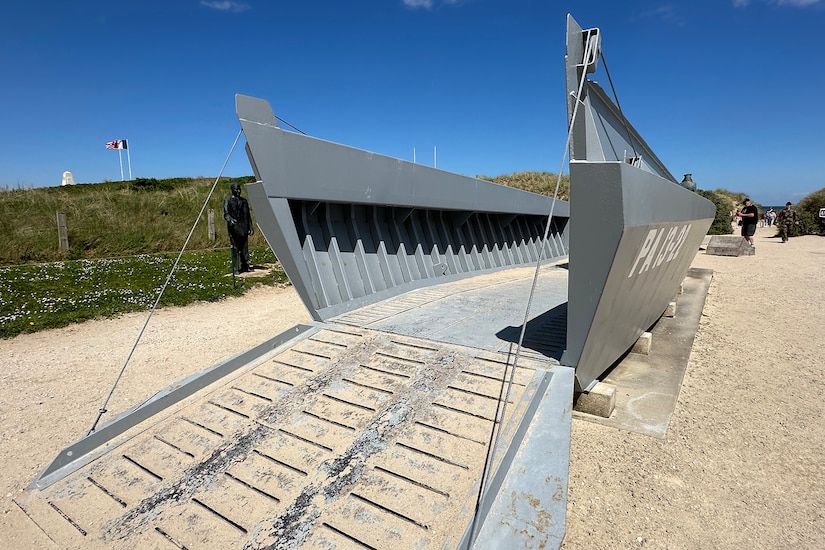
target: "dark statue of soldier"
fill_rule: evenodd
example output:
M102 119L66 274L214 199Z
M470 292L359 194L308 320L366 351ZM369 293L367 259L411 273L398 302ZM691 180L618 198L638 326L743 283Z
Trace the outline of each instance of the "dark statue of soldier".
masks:
M248 244L248 237L254 233L249 207L247 200L241 196L241 188L239 183L232 183L230 187L232 195L224 200L224 218L227 223L227 228L232 250L232 265L234 273L242 273L250 271Z

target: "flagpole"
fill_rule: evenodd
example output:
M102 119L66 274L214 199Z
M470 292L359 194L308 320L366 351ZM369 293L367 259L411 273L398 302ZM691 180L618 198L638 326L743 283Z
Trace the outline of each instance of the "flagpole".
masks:
M122 182L124 179L123 175L122 156L122 150L118 148L120 166L121 180Z
M130 181L133 179L132 176L131 164L130 155L130 151L128 147L128 141L129 140L123 140L126 142L127 146L126 148L127 152L128 167L129 171Z

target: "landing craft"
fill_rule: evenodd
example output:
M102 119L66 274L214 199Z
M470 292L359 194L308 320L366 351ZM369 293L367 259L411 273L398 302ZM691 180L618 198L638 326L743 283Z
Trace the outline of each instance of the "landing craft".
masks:
M566 71L570 142L571 199L568 203L282 130L266 100L237 95L236 106L256 182L246 189L260 227L314 320L311 325L299 326L155 396L61 452L17 502L59 547L312 548L548 548L560 546L564 533L573 390L589 388L662 314L675 293L716 212L712 203L681 187L603 90L586 76L596 70L601 46L599 29L583 30L568 16Z

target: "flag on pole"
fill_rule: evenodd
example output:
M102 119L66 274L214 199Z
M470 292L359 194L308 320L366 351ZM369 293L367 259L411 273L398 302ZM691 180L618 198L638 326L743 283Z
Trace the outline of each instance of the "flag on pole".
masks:
M106 149L113 150L124 150L124 149L128 150L128 140L115 140L106 143Z

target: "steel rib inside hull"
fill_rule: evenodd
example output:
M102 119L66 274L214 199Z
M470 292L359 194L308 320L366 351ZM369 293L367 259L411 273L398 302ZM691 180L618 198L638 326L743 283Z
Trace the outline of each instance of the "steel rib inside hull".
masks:
M318 321L423 286L473 276L481 273L532 264L538 260L551 202L550 198L281 130L267 101L240 95L236 97L237 112L247 139L247 153L259 181L246 187L259 225L312 316ZM566 258L569 204L558 200L543 256L548 262Z

